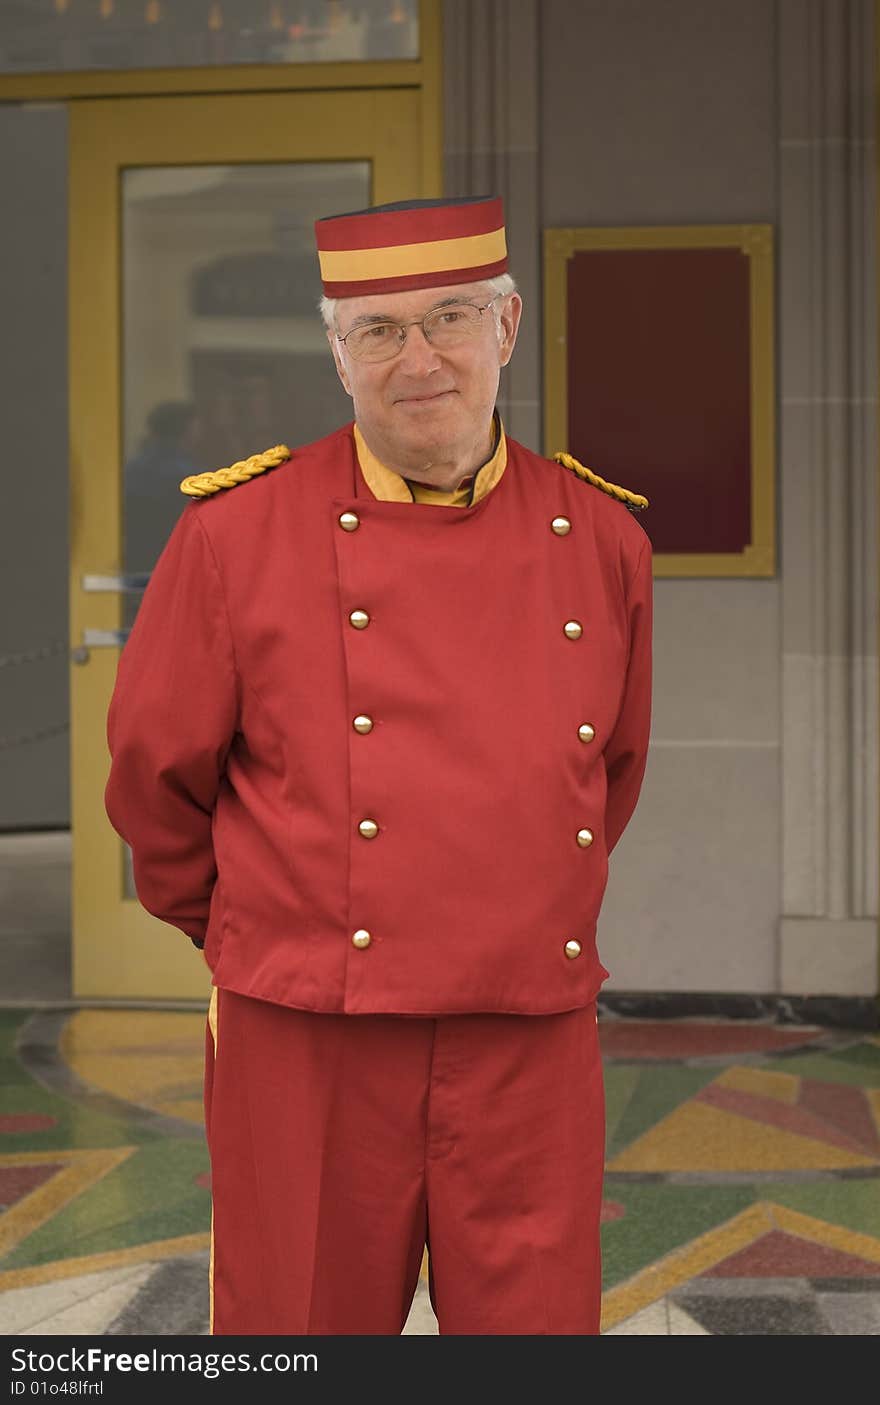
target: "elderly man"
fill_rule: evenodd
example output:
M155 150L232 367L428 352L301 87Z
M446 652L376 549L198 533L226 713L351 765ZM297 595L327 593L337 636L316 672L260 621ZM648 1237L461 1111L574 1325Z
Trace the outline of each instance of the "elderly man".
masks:
M650 735L651 555L648 539L628 509L645 503L569 460L550 462L507 437L494 409L500 372L513 353L522 303L508 275L501 202L493 198L391 205L317 222L329 342L356 419L325 439L292 452L283 447L180 485L196 499L184 511L156 567L121 662L107 726L112 762L105 800L112 823L130 845L141 903L203 947L214 983L206 1045L206 1127L213 1167L212 1331L216 1334L399 1334L407 1318L425 1249L441 1334L597 1334L605 1109L595 1003L604 977L594 938L611 853L635 807Z

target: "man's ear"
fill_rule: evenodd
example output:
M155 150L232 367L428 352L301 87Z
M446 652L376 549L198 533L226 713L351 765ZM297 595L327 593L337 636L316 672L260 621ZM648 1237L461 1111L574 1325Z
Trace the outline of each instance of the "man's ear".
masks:
M345 369L337 340L335 334L328 329L326 333L333 357L338 376L345 390L349 396L353 396L353 392Z
M507 365L512 355L516 341L522 310L522 300L519 294L514 292L503 301L499 314L499 353L501 366Z

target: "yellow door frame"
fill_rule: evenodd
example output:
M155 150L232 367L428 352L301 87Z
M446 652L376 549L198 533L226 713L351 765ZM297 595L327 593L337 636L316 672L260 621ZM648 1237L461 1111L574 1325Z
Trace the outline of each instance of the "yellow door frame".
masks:
M108 765L105 723L119 652L116 632L123 628L123 596L113 582L123 569L121 543L122 318L120 177L124 168L181 165L370 160L372 203L383 203L422 189L418 92L404 88L248 93L77 100L70 113L70 360L71 548L70 613L71 643L84 660L71 674L71 779L73 850L73 994L79 999L205 1000L209 973L185 936L148 915L134 899L124 897L124 848L102 810Z
M11 75L0 76L0 100L66 100L70 133L70 218L69 229L71 516L70 632L72 652L83 651L85 630L120 630L122 623L122 596L83 591L83 575L117 575L120 571L121 319L119 173L124 166L175 164L370 160L373 203L442 194L441 0L420 0L420 58L401 61ZM71 669L71 811L73 846L73 995L84 1003L156 1003L204 1008L209 991L208 971L183 934L149 916L134 900L123 898L123 844L111 829L102 805L108 763L105 720L120 650L101 647Z

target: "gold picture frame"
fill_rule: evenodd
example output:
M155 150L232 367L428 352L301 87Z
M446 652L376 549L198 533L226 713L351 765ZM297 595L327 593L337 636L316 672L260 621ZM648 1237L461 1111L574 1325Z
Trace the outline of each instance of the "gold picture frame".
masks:
M772 577L776 574L774 294L774 230L770 224L751 225L547 228L544 232L544 426L545 452L549 457L559 450L576 451L569 443L568 332L568 262L577 252L592 251L735 249L748 257L750 485L750 538L742 551L654 552L655 576L682 577ZM623 485L639 493L643 484L628 481ZM588 465L606 477L601 462Z

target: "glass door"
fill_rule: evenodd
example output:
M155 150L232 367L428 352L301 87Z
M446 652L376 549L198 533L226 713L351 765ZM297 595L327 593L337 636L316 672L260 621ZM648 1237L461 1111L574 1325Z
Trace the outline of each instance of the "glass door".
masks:
M210 987L208 969L185 935L146 914L134 895L128 850L109 825L102 803L108 768L105 721L119 656L153 566L186 501L177 486L184 475L223 466L278 443L303 444L328 432L349 417L349 403L338 382L317 309L321 292L312 224L320 216L424 193L418 93L402 89L84 101L71 104L71 225L71 717L73 881L73 989L77 998L204 1000Z

